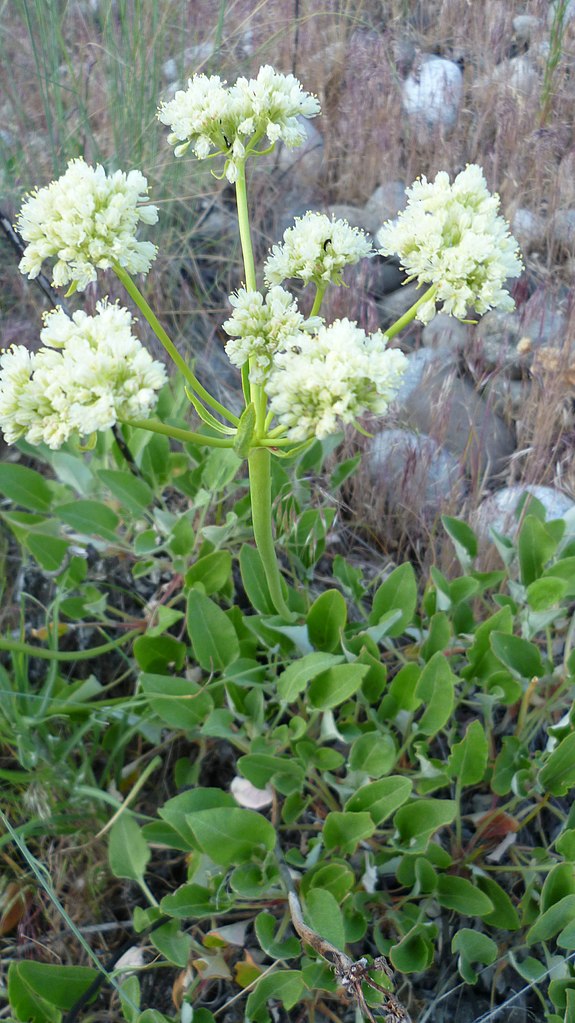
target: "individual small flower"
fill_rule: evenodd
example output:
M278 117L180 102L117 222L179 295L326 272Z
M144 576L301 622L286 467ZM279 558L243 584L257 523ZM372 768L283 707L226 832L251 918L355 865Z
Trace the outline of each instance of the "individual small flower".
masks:
M297 442L315 436L321 439L335 432L341 424L352 423L366 411L380 415L384 414L398 389L408 361L401 351L386 348L386 336L379 332L369 336L353 322L343 318L327 326L322 326L316 336L303 335L298 345L274 356L273 367L266 385L266 391L270 399L270 409L287 431L286 437Z
M333 283L339 286L344 267L355 263L374 252L363 230L350 226L346 220L331 218L318 212L307 212L302 218L296 218L295 224L284 232L282 244L274 246L264 266L265 279L270 284L277 284L288 278L300 278L306 283L313 281L317 284Z
M128 310L105 301L97 303L95 316L77 311L71 319L59 308L45 315L41 339L46 346L32 354L23 346L14 346L0 357L0 425L9 444L23 436L30 444L46 443L51 448L58 448L73 435L86 435L110 427L119 419L143 418L149 414L166 379L164 366L151 357L131 331L132 317Z
M388 221L376 236L383 255L397 254L409 275L420 283L437 286L435 297L420 308L416 317L426 324L435 315L437 302L443 302L442 311L461 319L465 318L471 306L479 315L494 307L509 310L514 309L514 301L503 286L507 278L519 276L523 268L516 240L510 235L507 223L498 213L500 203L499 196L488 191L483 172L479 166L470 164L450 183L447 173L441 171L431 183L424 177L407 189L408 205L395 221Z
M174 155L180 158L190 146L199 160L218 153L226 155L225 174L230 182L237 180L239 164L245 159L251 141L255 144L265 136L272 145L280 139L290 147L298 146L306 139L306 133L298 119L302 117L311 118L320 112L318 99L303 90L298 80L292 74L284 75L265 65L259 71L256 79L239 78L234 86L229 86L218 76L195 75L189 79L187 89L177 91L173 100L161 104L158 113L159 120L170 127L168 142L175 146Z
M80 157L69 162L66 172L60 178L49 185L33 192L24 202L16 225L27 246L19 266L22 273L34 278L38 276L44 259L56 257L53 273L53 282L56 287L76 282L78 290L83 290L88 283L96 279L96 268L110 268L116 261L130 273L147 273L158 249L151 242L135 240L139 221L153 225L158 219L157 207L147 204L147 179L138 171L116 171L108 177L102 165L91 167Z
M296 300L280 286L274 286L264 297L260 292L241 289L229 299L234 311L231 317L223 323L223 329L233 338L225 344L225 350L232 364L240 368L251 359L250 380L256 384L262 383L271 366L273 354L285 349L289 344L297 345L303 331L313 331L321 325L322 321L319 317L305 319L298 309Z

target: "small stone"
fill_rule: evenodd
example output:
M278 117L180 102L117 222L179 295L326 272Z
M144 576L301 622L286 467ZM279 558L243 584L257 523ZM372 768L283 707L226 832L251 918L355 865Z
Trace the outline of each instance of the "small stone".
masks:
M540 19L534 15L522 14L514 17L512 25L515 36L518 42L523 43L528 43L538 34L542 27L542 23Z
M435 516L444 504L462 485L461 471L457 459L438 444L433 438L402 429L383 430L370 441L367 463L368 472L379 493L383 492L391 508L407 508L413 511L421 511L427 515Z
M404 80L402 90L402 101L405 112L411 120L429 128L440 127L448 130L453 129L457 121L463 90L463 76L460 67L452 61L431 55L425 55L416 68Z
M336 219L344 219L353 227L359 228L368 233L367 220L364 208L348 204L340 203L342 204L334 204L327 206L325 211L327 215Z
M406 278L406 273L399 267L399 261L391 257L387 258L379 256L375 256L368 261L364 261L362 265L367 268L364 274L364 289L373 299L380 300L401 287Z
M400 181L392 181L378 186L367 201L365 205L365 212L367 228L374 236L385 222L396 217L399 212L405 209L407 202L407 197L404 183Z
M488 539L490 528L503 535L513 538L518 533L519 523L515 514L521 498L526 493L537 499L544 507L547 520L562 518L569 512L571 520L575 514L575 502L565 494L551 487L535 485L515 485L503 488L486 498L476 510L472 518L472 524L480 536ZM572 533L575 528L575 519L570 529ZM525 506L528 513L528 499Z
M386 295L380 303L378 303L383 328L390 326L396 322L400 317L404 315L423 294L422 289L418 287L417 282L412 282Z
M571 253L575 250L575 209L559 209L553 215L551 219L551 230L552 240L557 244Z
M313 123L307 119L299 118L299 123L306 133L306 140L298 147L291 149L282 144L279 147L279 156L277 166L281 175L289 176L289 183L292 188L296 183L298 187L310 188L316 186L322 172L324 159L324 144L322 136Z
M518 242L520 248L526 253L545 247L547 224L543 217L526 208L519 207L513 215L511 222L511 232Z
M468 343L468 327L459 320L444 313L438 313L423 329L421 337L422 344L427 348L437 349L446 348L455 353L463 351Z

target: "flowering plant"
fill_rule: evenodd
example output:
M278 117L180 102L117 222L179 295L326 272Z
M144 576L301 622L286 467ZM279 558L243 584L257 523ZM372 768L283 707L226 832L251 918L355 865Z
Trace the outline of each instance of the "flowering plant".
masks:
M230 338L225 347L231 362L241 370L244 409L240 417L221 403L201 384L136 286L132 274L148 272L157 248L135 237L140 223L156 223L158 209L147 201L147 181L139 171L107 175L102 167L90 168L81 158L71 161L63 177L26 199L17 223L27 246L19 268L33 278L44 260L54 258L53 285L83 290L100 269L112 268L184 378L189 399L209 432L182 431L149 416L166 375L132 333L131 313L102 301L93 317L77 311L71 319L60 309L48 315L41 335L45 347L32 356L23 345L10 349L0 360L0 423L9 444L21 438L57 448L74 435L88 435L118 423L149 430L182 441L231 449L248 461L254 535L274 606L285 619L291 618L276 557L271 521L271 456L286 457L347 424L356 424L365 412L383 416L398 390L406 364L405 356L388 342L415 317L427 323L441 302L446 313L463 318L469 306L481 312L496 305L507 309L513 303L502 284L522 269L516 246L498 212L499 199L489 194L480 168L470 165L450 184L446 173L412 185L407 210L379 232L381 253L397 252L411 277L429 286L420 299L385 333L368 334L345 317L327 325L319 313L327 286L341 284L343 269L375 254L367 235L345 221L310 212L285 231L282 243L273 247L264 267L265 292L258 289L250 229L246 175L247 160L268 154L279 141L296 147L306 138L302 120L319 114L319 104L294 77L264 66L255 79L240 78L230 87L217 76L195 75L171 101L160 105L158 118L172 130L168 138L179 158L190 148L198 160L224 157L224 173L235 186L244 271L243 285L230 298L232 313L222 326ZM293 277L316 288L310 314L306 318L284 284Z

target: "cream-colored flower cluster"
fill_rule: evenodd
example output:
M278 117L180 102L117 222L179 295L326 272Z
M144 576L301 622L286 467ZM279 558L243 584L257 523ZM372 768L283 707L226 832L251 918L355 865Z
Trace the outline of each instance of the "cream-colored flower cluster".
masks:
M435 298L420 307L417 318L426 323L435 315L437 302L443 302L443 311L461 319L465 318L470 308L481 314L494 307L511 310L515 303L503 286L506 279L519 276L523 267L515 239L510 235L506 221L498 213L500 202L498 195L489 193L483 173L479 166L470 164L450 183L447 173L441 171L431 183L424 177L407 190L408 204L395 221L386 222L377 236L382 255L398 254L402 265L410 276L425 284L438 286Z
M147 416L155 404L158 391L166 381L166 373L162 364L154 360L132 333L132 317L127 309L105 301L97 303L95 316L79 311L70 318L59 308L45 315L41 339L46 347L32 354L23 345L13 346L0 357L0 426L9 445L22 437L32 444L44 443L56 450L73 435L85 435L111 427L119 419L135 419Z
M335 432L341 424L354 423L365 411L382 415L397 392L408 361L401 351L386 348L386 336L379 332L369 336L349 319L341 319L321 328L315 336L302 335L299 345L274 356L273 367L266 384L266 391L270 399L270 408L282 426L287 428L287 437L294 441L303 441L313 436L323 438Z
M175 147L175 157L182 156L190 146L198 159L204 159L211 155L222 154L226 156L225 174L230 182L237 180L239 163L245 158L249 143L256 144L265 136L271 145L281 139L290 148L300 145L307 137L298 117L312 118L320 112L318 99L303 90L299 81L292 74L284 75L267 65L261 67L255 79L240 78L230 87L218 76L195 75L189 79L187 89L177 91L173 100L161 104L158 113L159 120L171 128L167 141Z
M117 171L108 177L102 166L91 167L81 158L71 160L63 177L32 193L22 206L16 225L23 239L28 243L20 264L20 271L32 278L38 276L44 259L56 257L53 273L53 282L56 287L76 282L78 290L83 290L88 283L96 279L96 268L110 268L115 261L131 273L147 272L157 252L156 246L147 241L137 241L135 237L139 222L154 224L158 218L157 207L147 204L147 179L138 171Z
M290 344L298 345L301 332L317 330L322 324L321 318L315 317L307 319L299 312L296 301L291 294L279 286L273 286L265 296L258 292L241 289L229 299L234 311L231 317L223 323L223 328L232 338L225 344L225 350L232 364L240 368L250 360L250 381L256 384L263 383L272 363L273 356Z
M341 283L341 274L346 265L353 265L363 258L373 254L371 243L361 229L350 226L346 220L332 218L318 212L309 212L300 218L296 218L294 225L284 232L282 244L274 246L264 266L265 279L270 284L278 284L289 278L298 278L306 283L313 282L321 286L330 282L337 285Z

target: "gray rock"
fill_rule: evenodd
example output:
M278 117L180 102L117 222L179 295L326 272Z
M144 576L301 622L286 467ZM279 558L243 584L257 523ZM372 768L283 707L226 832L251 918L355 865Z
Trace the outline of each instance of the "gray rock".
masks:
M471 363L486 369L496 368L504 371L514 379L521 379L533 360L533 354L537 349L555 342L563 344L568 321L566 312L567 296L558 296L543 288L537 290L521 308L511 313L491 310L482 317L476 329L470 336L469 358Z
M491 527L497 532L512 538L516 535L519 526L515 513L521 497L526 493L536 498L544 506L547 520L564 517L568 513L575 513L575 502L566 495L552 487L533 485L514 485L499 490L484 500L476 510L472 518L472 524L480 536L487 538Z
M575 209L558 209L553 215L551 219L551 238L556 244L572 253L575 249Z
M344 219L353 227L357 227L368 233L367 220L364 208L348 204L340 203L342 204L333 204L326 207L325 211L327 215L339 219Z
M391 181L378 186L367 201L364 208L367 228L374 236L386 221L393 219L406 207L407 199L404 182L399 181Z
M462 488L462 475L457 459L438 444L433 438L402 429L383 430L371 440L368 451L367 466L370 477L379 492L383 492L390 506L395 509L404 508L435 516L446 501Z
M420 388L426 375L444 364L444 354L430 349L421 348L408 354L407 359L408 364L394 402L394 408L402 407L416 390Z
M475 86L483 92L491 85L496 85L500 91L517 96L526 96L531 95L539 88L539 75L528 55L521 55L504 60L496 66L487 78L477 82Z
M301 118L300 122L306 133L307 137L305 142L297 148L291 149L282 144L280 145L277 166L280 173L287 178L290 187L312 188L316 186L322 172L324 160L324 144L322 136L319 131L310 120Z
M372 298L379 300L400 288L407 275L400 269L398 260L377 256L370 259L367 265L367 270L364 276L364 289Z
M538 35L542 27L542 23L540 19L534 15L524 14L514 16L512 25L515 36L518 42L525 43L529 43L532 39Z
M453 129L457 121L463 90L463 77L460 67L451 61L431 55L424 55L419 64L404 80L402 88L402 104L409 119L416 124L429 128L440 127L446 130Z
M568 1L564 10L563 23L565 25L569 22L575 19L575 0L568 0ZM559 7L563 0L552 0L548 12L548 28L552 27Z
M531 389L531 383L527 380L513 380L502 374L495 374L491 378L483 394L488 400L494 412L500 416L507 423L517 423L523 419L526 405Z
M427 348L447 348L453 352L459 352L464 350L468 342L468 327L457 319L444 313L438 313L423 329L421 337L422 344Z
M386 295L378 305L382 323L382 327L387 327L393 324L418 301L423 292L418 286L416 282L412 282Z
M414 375L408 384L412 389L406 394L400 392L393 407L398 425L409 427L419 433L430 435L439 441L443 447L456 457L473 480L490 478L504 470L515 446L513 430L491 409L488 401L479 395L469 381L457 377L453 364L454 360L448 349L424 349L426 360L418 351ZM419 373L419 381L413 386L413 381Z
M524 253L528 253L536 249L542 249L545 245L546 240L547 224L545 218L524 207L519 207L513 215L511 222L511 232L516 239Z

